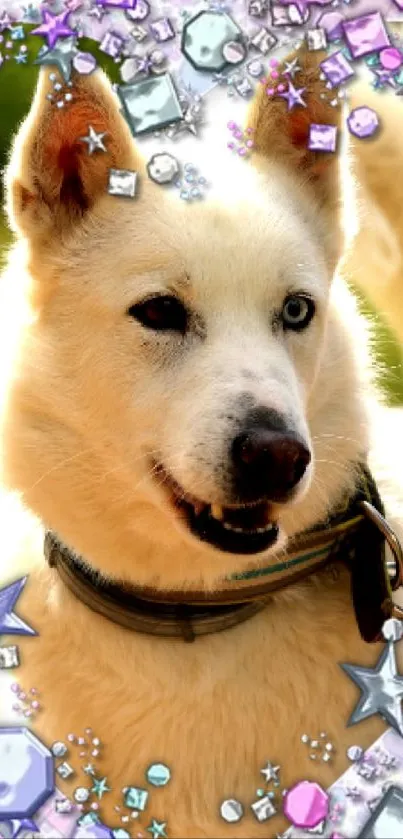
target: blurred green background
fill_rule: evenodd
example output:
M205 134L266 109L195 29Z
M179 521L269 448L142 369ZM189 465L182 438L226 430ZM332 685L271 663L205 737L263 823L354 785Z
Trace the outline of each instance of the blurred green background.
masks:
M38 37L28 36L24 42L28 48L28 63L20 65L16 63L14 56L19 52L21 41L16 41L8 59L0 68L0 168L2 171L6 163L11 139L18 125L29 109L31 99L37 78L38 68L31 63L38 50ZM380 382L387 395L390 404L396 405L403 404L403 350L399 346L382 318L372 310L367 301L359 296L360 304L364 312L374 319L376 326L374 349L380 372ZM97 51L95 42L81 39L78 46L84 51L91 51L97 58L99 63L108 73L112 81L118 81L118 69L112 60ZM11 238L5 222L4 215L0 215L0 259L3 254Z

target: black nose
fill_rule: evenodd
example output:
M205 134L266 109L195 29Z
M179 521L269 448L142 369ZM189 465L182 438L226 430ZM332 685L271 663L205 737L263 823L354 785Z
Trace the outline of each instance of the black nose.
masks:
M293 490L302 478L311 459L311 455L309 450L295 433L274 429L263 424L253 426L236 437L232 444L232 457L237 494L245 500L257 500L263 497L273 501L286 501L291 495Z

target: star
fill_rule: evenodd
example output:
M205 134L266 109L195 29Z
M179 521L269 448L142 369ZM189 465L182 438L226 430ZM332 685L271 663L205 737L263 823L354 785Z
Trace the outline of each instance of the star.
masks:
M31 3L22 9L23 13L23 18L24 22L31 23L38 23L41 19L41 15L39 10Z
M91 764L87 764L87 765L83 767L83 771L87 774L91 775L95 775L95 770L93 765Z
M65 82L69 81L71 74L72 64L74 57L77 52L75 46L77 38L67 38L61 42L52 50L48 50L44 49L39 51L35 64L56 66L63 77Z
M287 100L288 108L288 112L296 105L300 105L306 108L306 103L302 100L302 95L307 88L296 89L293 85L291 81L289 81L288 89L286 92L277 94L281 97Z
M46 37L49 49L53 49L58 39L64 37L72 36L76 33L67 25L67 20L70 15L70 11L64 12L58 15L54 15L45 9L42 12L43 23L37 29L32 30L31 34L40 35Z
M87 136L79 138L81 142L84 142L88 144L88 151L90 155L95 151L99 150L100 151L106 152L106 148L103 142L103 138L106 136L106 132L101 133L97 133L92 126L89 126L89 132Z
M28 55L29 54L25 53L20 52L15 56L15 60L17 64L25 64L27 63Z
M105 15L109 14L109 10L108 10L104 7L103 7L96 5L91 8L88 12L88 16L95 17L98 21L102 21Z
M151 70L153 66L153 62L151 58L150 58L146 56L139 60L137 67L137 72L144 73L145 75L149 75Z
M152 833L153 839L159 839L160 836L163 839L167 837L165 830L166 826L166 823L161 823L153 819L151 825L146 828L148 832Z
M262 775L264 775L266 782L268 783L273 780L274 781L278 781L278 774L281 766L273 766L269 761L266 767L260 771Z
M384 87L385 85L389 85L394 88L396 88L397 84L391 72L382 68L377 68L372 71L377 77L378 83L379 81L379 86Z
M296 58L289 62L285 62L285 66L283 71L283 75L286 75L293 79L296 73L301 71L301 69L299 65L298 64L298 59Z
M12 21L7 13L8 12L3 11L0 16L0 32L2 32L6 29L10 29Z
M94 779L94 784L91 790L94 794L98 796L99 799L101 799L105 793L112 790L107 786L106 778L98 779L99 780Z
M26 576L5 587L0 590L0 634L11 634L37 636L37 632L30 627L20 618L13 612L13 608L25 585L27 578Z
M351 725L378 713L384 717L386 721L403 735L403 711L402 707L403 691L403 679L397 672L394 644L390 640L383 650L375 668L366 668L342 663L341 667L359 687L362 694L347 724Z

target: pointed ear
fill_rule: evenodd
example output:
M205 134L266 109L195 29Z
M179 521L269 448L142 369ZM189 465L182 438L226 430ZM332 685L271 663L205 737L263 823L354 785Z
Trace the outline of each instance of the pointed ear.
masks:
M110 168L137 169L139 164L129 129L119 111L118 102L105 75L100 70L88 77L75 75L71 102L59 109L48 97L52 90L48 69L41 73L31 109L15 140L6 177L9 220L14 231L37 241L46 241L48 237L77 222L91 209L99 197L106 194ZM88 136L90 127L97 133L105 133L103 140L106 151L95 150L91 154L89 145L79 139Z
M339 157L341 114L341 105L332 106L329 101L337 99L337 90L333 95L320 78L321 72L320 63L328 57L326 53L321 51L309 51L303 46L274 69L278 76L273 80L269 74L268 83L262 84L251 106L247 124L254 130L254 143L260 159L264 158L283 164L293 175L298 177L304 186L310 188L316 200L324 210L334 211L339 201ZM335 152L310 150L310 128L312 124L332 126L338 139ZM301 95L306 107L298 105L288 110L287 101L277 93L279 86L283 85L286 93L290 79L286 72L286 67L295 60L299 69L290 81L297 90L303 89ZM273 90L273 94L267 94L267 89Z

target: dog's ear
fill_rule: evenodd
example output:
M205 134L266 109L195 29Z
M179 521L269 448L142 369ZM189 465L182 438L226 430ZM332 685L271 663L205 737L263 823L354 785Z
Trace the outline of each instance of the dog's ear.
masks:
M336 92L332 97L320 77L321 73L320 64L327 56L323 51L309 51L304 47L290 56L275 69L275 79L269 77L267 82L262 85L253 102L248 117L248 126L254 130L254 139L255 149L259 156L279 162L295 175L299 175L302 183L311 186L317 200L324 209L334 209L339 199L339 156L337 146L335 152L315 151L309 149L310 124L329 125L339 129L341 122L341 108L339 104L335 107L330 104L331 100L337 100ZM280 85L284 85L280 92L287 93L290 80L294 88L301 91L301 97L306 106L297 105L288 109L287 100L276 92ZM298 70L292 78L285 71L294 63Z
M76 74L71 88L72 100L59 109L50 99L52 87L48 72L41 71L31 110L16 137L6 178L9 217L12 228L30 239L45 241L80 220L94 205L98 198L106 193L110 168L135 169L138 161L129 129L119 110L118 101L105 75L100 70L87 77ZM102 141L106 151L98 149L90 153L90 145L80 139L89 135L90 128L105 135Z

